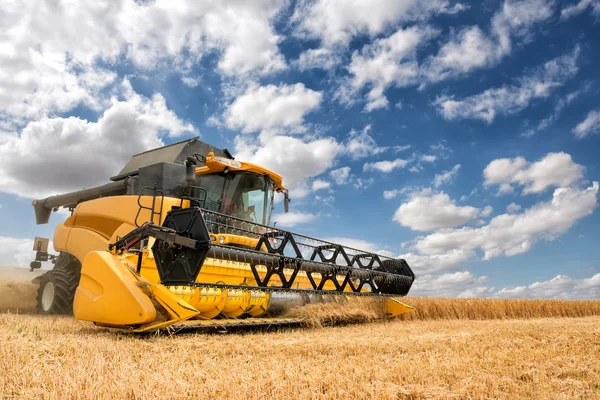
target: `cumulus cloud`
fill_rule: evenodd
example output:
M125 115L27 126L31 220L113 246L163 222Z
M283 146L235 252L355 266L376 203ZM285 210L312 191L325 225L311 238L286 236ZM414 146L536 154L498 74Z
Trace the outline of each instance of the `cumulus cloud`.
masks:
M330 172L330 176L338 185L342 185L347 183L349 181L350 177L350 171L351 171L350 167L341 167Z
M421 2L414 0L361 0L353 1L351 7L342 0L319 0L317 1L300 1L297 5L292 19L298 23L296 30L296 35L304 38L319 39L325 48L333 48L347 45L355 37L361 35L368 35L373 37L381 33L386 29L400 22L404 23L414 21L423 20L435 14L454 14L469 8L461 3L451 3L446 0L437 0L425 2Z
M330 188L331 184L330 182L319 179L317 179L312 182L312 190L315 191L319 190L326 189Z
M274 134L283 130L300 132L304 130L303 124L305 115L319 107L322 99L322 94L307 88L301 82L293 85L282 84L278 86L272 85L262 86L252 85L241 95L236 98L229 106L224 116L225 124L231 129L240 129L243 133L260 132Z
M402 87L414 85L424 85L465 74L475 69L493 66L510 53L514 39L527 39L535 26L549 19L553 14L554 2L550 0L527 0L517 1L507 0L492 18L490 32L486 33L478 26L467 27L452 35L449 41L443 44L436 55L430 56L420 64L417 58L417 51L440 32L426 25L414 25L407 28L403 26L387 37L377 39L359 51L355 51L348 69L351 77L338 93L338 98L345 103L354 103L357 92L368 86L366 111L389 107L388 100L384 93L389 87ZM328 44L337 43L345 43L361 30L348 31L336 29L328 34L322 28L320 37L329 38ZM336 19L333 24L326 26L333 29L335 22L346 21L347 15L359 9L354 1L352 11L344 12L342 17L336 9ZM377 6L378 12L368 11L359 19L368 18L383 21L374 15L384 8ZM312 17L306 24L313 25L325 18L324 10L320 10L321 15ZM418 2L419 7L430 7L434 3L428 2ZM317 4L331 6L332 1L323 0ZM453 9L457 11L467 9L458 3ZM390 12L386 16L392 20L394 14ZM450 13L442 7L440 11ZM381 31L381 26L374 31Z
M197 133L196 127L183 121L167 108L165 100L159 93L149 99L139 95L133 91L128 81L124 81L122 85L123 100L113 97L110 106L95 123L75 117L63 118L44 118L28 124L19 135L9 136L0 146L0 191L11 193L26 197L40 197L106 183L109 177L116 175L133 154L164 145L161 138L164 133L172 137L180 136L185 133Z
M365 107L366 112L379 108L387 107L389 102L384 94L385 89L392 85L399 87L417 84L419 76L419 68L416 58L416 52L419 46L425 43L438 32L428 27L413 26L405 29L401 28L389 37L375 40L372 44L366 46L360 51L354 52L348 70L351 75L347 90L350 94L355 93L367 86L371 88L367 95L368 102ZM350 102L351 97L342 100Z
M420 192L413 193L409 201L401 205L396 211L392 219L403 226L409 227L414 230L425 231L430 231L445 228L451 228L457 226L462 225L480 215L480 210L474 207L468 206L457 206L454 201L445 193L436 193L427 188Z
M475 69L496 65L501 59L511 53L513 39L527 36L534 26L549 19L553 14L554 1L546 0L533 0L515 1L507 0L491 19L490 34L485 34L479 26L468 26L452 36L439 50L437 55L429 57L425 62L424 71L427 81L435 82L465 74Z
M595 133L600 133L600 110L593 110L588 113L585 119L576 126L572 131L575 136L580 139L590 134Z
M15 267L28 268L31 261L33 261L35 257L35 253L33 250L33 238L19 238L3 236L0 236L0 267ZM43 268L53 267L49 261L42 263ZM52 251L53 247L52 241L49 242L49 251Z
M334 67L340 60L340 56L330 50L323 48L317 49L310 49L301 53L297 61L298 68L302 71L317 68L328 70Z
M263 0L239 3L234 8L224 2L182 0L177 2L162 0L147 2L124 0L79 3L74 6L63 1L38 4L23 0L3 3L0 7L3 25L0 35L0 66L0 85L4 90L0 92L0 117L6 117L18 124L56 112L67 112L80 104L98 110L104 109L101 91L115 80L116 75L103 66L130 63L145 70L164 69L186 73L207 54L214 53L218 55L218 71L225 76L245 76L249 74L266 74L286 68L285 61L278 48L279 38L273 30L274 20L287 3L282 0Z
M456 164L451 170L444 171L440 174L436 174L434 177L433 183L434 187L438 188L444 184L452 182L459 171L461 166L460 164Z
M424 255L416 254L411 252L399 255L398 257L406 260L417 276L427 275L434 274L446 271L459 269L464 266L464 263L475 256L474 252L469 250L465 251L465 250L454 249L445 254L433 255Z
M443 297L467 297L489 279L485 276L478 277L467 271L459 271L457 272L449 273L438 275L429 275L419 276L419 279L416 279L411 290L411 295L418 296ZM494 288L486 288L489 293Z
M236 158L263 166L283 176L285 185L290 189L299 189L306 185L307 179L315 177L325 172L332 167L334 160L339 153L343 151L343 147L333 137L317 138L301 138L289 136L278 135L271 137L259 137L258 142L245 136L238 136L235 141ZM304 191L304 195L309 193Z
M559 117L565 107L569 105L583 94L591 90L592 84L590 80L582 85L582 87L574 91L570 92L565 96L561 96L556 102L553 112L547 117L540 120L536 126L528 128L521 136L526 137L530 137L552 125Z
M396 169L403 168L412 161L410 160L400 159L396 159L392 161L382 161L371 163L366 163L362 166L364 171L379 171L385 173L391 172Z
M597 206L598 182L594 182L592 186L584 189L563 187L555 189L552 200L548 202L541 202L518 214L502 214L495 217L486 225L478 228L468 227L457 229L449 229L436 232L424 237L417 238L412 247L425 255L445 254L453 249L472 250L482 250L485 259L490 259L501 255L510 256L526 252L530 249L535 242L541 240L553 240L566 231L578 220L592 213Z
M379 245L365 240L352 238L342 237L330 237L322 239L323 240L349 247L355 249L373 253L388 257L394 257L393 253L387 250L382 249Z
M521 210L521 206L515 203L510 203L506 208L506 212L510 214L513 214L518 212Z
M481 210L480 215L482 217L486 217L490 216L493 211L493 207L488 205L489 206L486 206Z
M513 159L505 158L494 160L488 164L484 170L484 174L485 180L484 185L488 186L499 185L499 194L512 192L514 189L512 185L519 185L524 186L523 190L523 194L539 193L544 191L551 186L569 186L579 181L583 176L584 167L574 162L569 154L562 152L558 153L548 153L545 157L534 163L529 163L522 157L517 157Z
M406 188L389 190L384 191L383 195L385 199L389 200L413 190L413 188L409 187L404 187Z
M276 222L278 227L292 227L301 224L307 223L312 221L317 217L313 214L300 212L298 211L292 211L282 214L277 214L272 217L272 221Z
M526 108L535 99L547 98L554 89L561 86L578 72L577 61L580 51L578 46L572 53L558 57L546 63L532 72L519 78L515 84L485 90L484 92L457 100L451 96L439 96L434 103L438 108L439 113L447 120L466 119L480 119L490 123L499 115L508 115L517 113Z
M422 162L426 162L431 163L435 162L437 160L437 156L433 155L424 154L419 156L419 160Z
M371 125L366 125L362 131L351 130L349 137L345 144L347 152L353 160L364 158L379 154L389 150L402 151L410 148L410 145L396 146L391 147L389 146L379 146L370 134L372 127Z
M496 297L513 298L536 298L559 299L600 299L600 273L589 278L579 279L574 279L567 275L558 275L548 281L536 282L529 285L508 287L503 288L496 293Z

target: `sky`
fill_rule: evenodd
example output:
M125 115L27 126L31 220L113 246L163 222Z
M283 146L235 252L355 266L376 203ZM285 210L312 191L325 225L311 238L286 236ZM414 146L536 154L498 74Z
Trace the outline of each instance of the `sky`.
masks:
M278 198L273 219L278 227L407 260L417 276L411 295L471 297L600 298L600 216L597 210L600 175L600 0L518 0L469 2L448 0L332 0L296 1L120 0L87 2L11 0L0 3L0 172L0 265L27 266L33 255L31 249L34 236L52 237L54 226L65 219L66 212L54 213L48 225L35 225L32 199L101 184L117 173L133 154L193 137L230 150L238 160L260 164L282 175L292 198L288 215Z

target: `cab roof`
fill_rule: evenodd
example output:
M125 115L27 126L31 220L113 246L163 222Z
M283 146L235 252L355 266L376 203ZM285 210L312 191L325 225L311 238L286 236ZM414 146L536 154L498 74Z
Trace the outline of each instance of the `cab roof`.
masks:
M282 182L282 176L261 166L255 164L218 156L215 156L213 152L209 152L204 163L204 166L196 168L196 175L200 175L223 172L224 170L235 171L243 171L261 175L269 176L274 183L274 190L277 192L282 192L286 190Z

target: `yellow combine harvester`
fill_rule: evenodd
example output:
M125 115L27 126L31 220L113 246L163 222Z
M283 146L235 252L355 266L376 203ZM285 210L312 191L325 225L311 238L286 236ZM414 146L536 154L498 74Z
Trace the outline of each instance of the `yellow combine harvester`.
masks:
M405 260L393 259L278 229L269 225L275 193L283 193L286 213L290 199L281 176L260 166L235 160L228 152L192 139L136 155L109 184L33 201L37 224L48 223L51 211L66 206L73 214L55 228L53 244L58 257L47 252L48 239L35 238L36 260L30 264L32 269L41 268L41 262L51 260L54 264L53 269L41 277L38 295L38 312L42 314L73 314L77 319L91 321L97 325L127 329L138 332L154 330L175 324L189 326L224 325L289 324L298 323L294 319L275 317L276 311L290 306L325 301L343 301L356 296L384 296L387 315L392 317L412 310L395 298L407 295L415 276Z

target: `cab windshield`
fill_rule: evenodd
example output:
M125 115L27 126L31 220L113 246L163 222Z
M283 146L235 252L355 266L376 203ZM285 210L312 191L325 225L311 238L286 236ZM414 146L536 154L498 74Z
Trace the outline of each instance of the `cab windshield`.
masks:
M218 212L238 218L265 225L269 225L273 202L274 185L270 177L244 172L230 172L226 174L223 173L197 176L197 184L206 191L205 209Z

